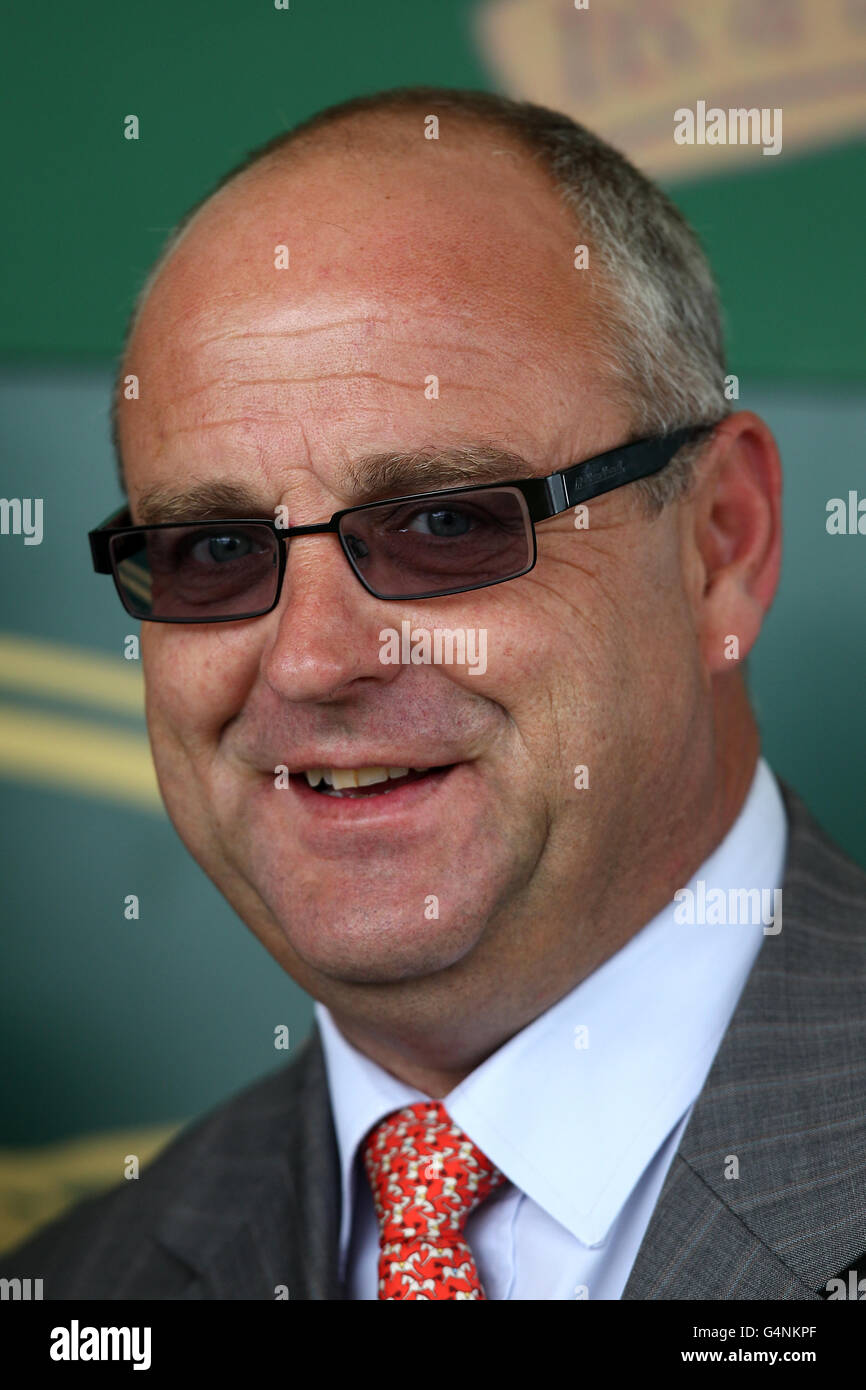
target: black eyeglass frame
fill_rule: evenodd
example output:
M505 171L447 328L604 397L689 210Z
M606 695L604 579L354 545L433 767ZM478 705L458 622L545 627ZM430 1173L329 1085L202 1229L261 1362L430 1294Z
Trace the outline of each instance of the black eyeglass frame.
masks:
M662 436L655 436L616 448L543 477L476 484L383 499L335 511L327 522L285 528L270 518L219 517L203 520L165 522L137 525L119 523L130 515L128 505L124 505L88 534L94 571L111 575L124 609L139 621L193 624L242 621L267 615L280 603L289 544L277 548L278 570L274 601L266 608L249 613L210 618L144 617L128 606L112 561L111 539L135 532L174 528L213 527L223 524L264 526L287 543L292 537L336 533L347 562L366 591L379 600L412 602L427 598L437 598L493 586L521 577L533 569L537 560L536 523L558 516L577 505L660 471L686 443L714 430L720 421L687 426ZM435 500L437 496L461 495L507 488L518 490L525 501L532 536L531 559L524 569L502 578L418 595L382 595L372 588L358 569L339 527L343 517L389 505Z

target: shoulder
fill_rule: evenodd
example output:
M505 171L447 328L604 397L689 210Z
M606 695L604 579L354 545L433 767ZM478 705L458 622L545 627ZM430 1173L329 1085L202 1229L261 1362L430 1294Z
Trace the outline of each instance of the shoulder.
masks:
M788 824L788 840L782 892L785 922L797 926L788 938L802 957L821 955L848 959L852 966L861 965L866 948L866 872L827 833L794 789L780 779L779 783L785 804Z
M321 1106L324 1075L318 1038L314 1035L305 1042L293 1062L249 1086L190 1124L133 1180L125 1180L104 1193L88 1198L42 1229L17 1248L0 1254L0 1279L43 1279L46 1298L96 1298L113 1296L107 1284L112 1268L128 1268L131 1259L149 1264L149 1284L160 1289L160 1297L183 1298L191 1275L159 1245L158 1232L165 1215L200 1195L202 1187L221 1181L232 1191L241 1192L245 1181L254 1182L263 1162L276 1153L287 1153L301 1124L306 1097L315 1091L315 1102Z

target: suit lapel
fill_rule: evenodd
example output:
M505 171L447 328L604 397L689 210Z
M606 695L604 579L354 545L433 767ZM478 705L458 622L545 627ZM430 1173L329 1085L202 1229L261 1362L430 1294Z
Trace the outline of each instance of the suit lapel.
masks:
M726 1300L737 1299L815 1299L819 1296L767 1247L689 1165L680 1152L675 1158L622 1296L627 1301L690 1299Z
M158 1235L161 1244L196 1273L186 1297L225 1300L252 1299L333 1300L344 1297L337 1276L340 1189L338 1161L322 1048L316 1027L295 1062L223 1109L224 1120L202 1145L199 1174L188 1180L161 1220Z
M866 1243L863 1203L851 1201L866 1179L866 1084L862 983L865 951L866 877L823 833L796 795L783 784L789 827L780 934L766 938L680 1144L624 1292L623 1299L817 1299L827 1280L862 1256Z

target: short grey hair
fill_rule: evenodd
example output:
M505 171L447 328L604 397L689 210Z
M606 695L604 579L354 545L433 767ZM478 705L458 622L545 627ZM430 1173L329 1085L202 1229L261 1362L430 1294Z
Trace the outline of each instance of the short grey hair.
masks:
M711 269L696 234L667 195L608 143L564 114L532 103L480 91L427 86L399 88L348 100L324 109L253 150L183 217L170 236L136 298L125 335L111 411L113 441L123 483L118 430L117 407L127 349L139 315L156 277L195 217L214 194L252 167L295 146L310 147L321 134L357 117L409 113L446 115L508 135L544 170L575 216L578 231L601 270L592 280L603 311L597 346L612 385L632 404L631 439L665 433L690 424L714 425L731 411L723 389L726 369L721 308ZM689 490L696 460L708 436L684 447L661 473L634 484L652 514Z

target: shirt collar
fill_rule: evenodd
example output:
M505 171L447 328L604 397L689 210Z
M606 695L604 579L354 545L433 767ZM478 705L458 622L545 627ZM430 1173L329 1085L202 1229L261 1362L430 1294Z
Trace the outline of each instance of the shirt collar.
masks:
M763 940L763 925L681 925L672 901L608 961L489 1057L441 1101L453 1119L511 1181L588 1247L601 1245L638 1180L666 1138L697 1097ZM342 1203L340 1253L342 1277L351 1233L355 1154L367 1131L391 1111L430 1097L398 1080L352 1046L339 1031L326 1007L316 1002L315 1011L322 1038L341 1166ZM771 770L761 758L744 805L730 832L687 884L693 891L701 878L709 889L781 887L786 835L784 804Z

